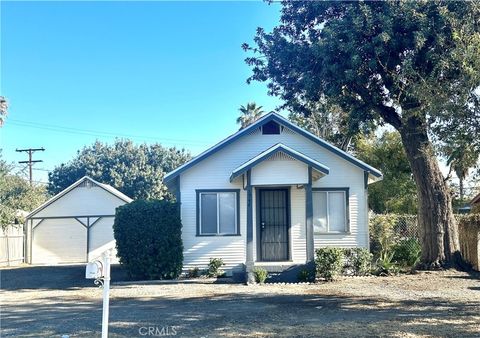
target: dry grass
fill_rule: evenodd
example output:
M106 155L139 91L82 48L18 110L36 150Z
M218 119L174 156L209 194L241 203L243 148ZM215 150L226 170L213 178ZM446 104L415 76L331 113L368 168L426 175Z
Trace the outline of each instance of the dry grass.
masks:
M332 283L309 284L273 284L248 286L233 284L170 284L166 285L138 284L114 286L111 295L111 337L131 337L140 336L138 329L143 326L176 326L177 336L194 337L267 337L271 336L338 337L480 337L480 276L452 271L443 271L391 277L348 277ZM101 290L90 287L80 287L67 290L54 289L2 291L2 335L42 336L66 334L89 337L99 335Z

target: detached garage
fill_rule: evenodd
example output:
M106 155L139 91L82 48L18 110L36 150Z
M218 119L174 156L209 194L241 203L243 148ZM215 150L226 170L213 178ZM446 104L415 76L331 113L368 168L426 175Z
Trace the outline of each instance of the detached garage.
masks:
M113 226L116 208L132 201L132 199L110 186L96 181L85 176L29 214L26 218L26 262L32 264L46 264L83 263L91 260L99 256L106 250L115 248L115 242L113 234ZM112 262L119 262L115 255Z

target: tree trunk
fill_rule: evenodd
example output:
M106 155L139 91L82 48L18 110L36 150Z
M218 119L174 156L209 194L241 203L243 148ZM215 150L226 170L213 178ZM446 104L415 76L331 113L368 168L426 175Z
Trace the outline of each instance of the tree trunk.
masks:
M426 269L432 269L444 267L459 266L462 260L459 251L458 233L453 213L451 196L445 183L427 133L426 125L418 117L411 117L398 128L400 132L402 140L413 174L416 183L418 196L418 216L420 237L422 246L422 254L420 267Z
M461 175L457 178L459 178L459 184L460 196L460 200L463 206L464 200L463 202L464 196L464 186L463 182L464 180L462 175Z

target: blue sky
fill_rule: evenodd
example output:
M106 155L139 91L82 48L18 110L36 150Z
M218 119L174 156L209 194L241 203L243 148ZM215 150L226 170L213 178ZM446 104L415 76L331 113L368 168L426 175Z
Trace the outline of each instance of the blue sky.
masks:
M246 55L240 47L243 42L251 42L258 26L270 29L278 22L280 5L257 2L8 2L1 1L1 76L0 91L9 101L9 116L4 127L0 129L0 140L4 158L10 161L26 160L26 154L15 153L15 148L46 147L46 152L35 154L35 158L45 160L35 166L39 169L50 169L73 158L77 150L97 140L113 142L115 135L122 137L130 136L135 142L158 142L168 146L186 147L195 155L238 129L235 123L239 106L254 100L270 111L280 104L279 100L267 95L266 84L247 85L245 81L252 71L244 62ZM47 181L47 173L42 170L35 170L34 180Z

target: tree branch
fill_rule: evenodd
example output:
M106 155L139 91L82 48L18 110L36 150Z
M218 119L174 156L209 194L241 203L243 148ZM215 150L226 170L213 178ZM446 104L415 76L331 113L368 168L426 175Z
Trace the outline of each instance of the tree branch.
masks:
M377 106L377 111L384 120L387 123L391 125L396 129L399 130L402 126L402 121L399 115L393 107L381 106Z

